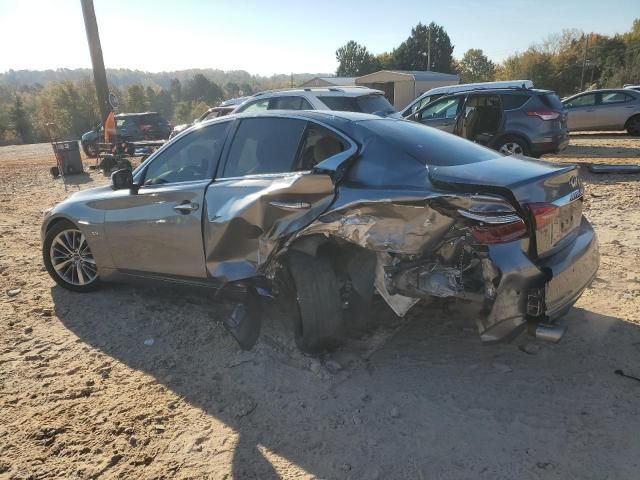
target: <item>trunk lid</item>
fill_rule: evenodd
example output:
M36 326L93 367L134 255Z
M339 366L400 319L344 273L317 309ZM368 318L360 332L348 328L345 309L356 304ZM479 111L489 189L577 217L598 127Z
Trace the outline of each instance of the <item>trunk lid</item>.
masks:
M535 253L539 256L547 256L556 251L568 242L580 224L582 215L582 194L578 179L578 171L576 166L558 166L542 161L509 157L499 157L493 159L464 165L438 166L430 167L429 175L434 184L447 188L469 192L496 193L508 199L518 210L529 225L533 235ZM540 207L546 204L553 213L546 225L537 225L532 206Z

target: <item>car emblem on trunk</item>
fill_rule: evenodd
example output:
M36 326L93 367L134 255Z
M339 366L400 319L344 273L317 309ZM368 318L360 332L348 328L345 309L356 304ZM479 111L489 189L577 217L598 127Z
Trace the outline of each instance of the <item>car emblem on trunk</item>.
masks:
M569 181L570 185L575 188L578 184L578 180L577 176L572 176Z

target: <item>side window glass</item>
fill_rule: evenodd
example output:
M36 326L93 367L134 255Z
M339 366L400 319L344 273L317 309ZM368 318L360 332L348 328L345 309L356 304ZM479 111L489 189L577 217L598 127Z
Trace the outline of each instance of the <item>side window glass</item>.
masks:
M344 151L347 147L343 141L335 134L329 130L317 124L310 123L306 135L301 152L301 156L298 164L296 170L310 170L316 165L324 160Z
M456 98L451 98L442 100L437 102L423 110L420 117L421 120L425 121L437 119L448 119L455 118L456 116L461 97Z
M230 123L229 121L212 125L196 130L174 142L150 162L144 174L144 185L155 185L212 179Z
M239 110L239 112L255 112L264 111L268 109L269 103L269 99L264 99L252 103L246 106Z
M602 93L602 104L608 104L623 103L629 101L630 96L620 92L614 92L610 93Z
M575 98L566 104L567 107L572 108L584 106L594 106L596 103L596 94L587 94Z
M223 173L223 177L235 177L256 174L279 173L292 172L301 138L306 124L303 120L284 118L249 118L242 120L236 132Z
M501 95L502 103L504 110L510 110L517 109L523 106L529 99L529 95L519 94L505 94Z
M269 106L269 110L308 110L312 108L308 101L302 97L296 96L286 96L282 97L275 97L270 99Z

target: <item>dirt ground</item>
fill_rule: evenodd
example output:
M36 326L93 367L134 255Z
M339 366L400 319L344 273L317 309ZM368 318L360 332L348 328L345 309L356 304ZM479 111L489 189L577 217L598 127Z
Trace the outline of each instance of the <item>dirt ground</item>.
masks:
M579 163L586 188L586 214L597 230L602 254L599 276L567 316L568 332L559 344L525 343L482 345L462 304L416 308L402 321L380 302L374 316L379 326L362 340L352 340L333 355L315 359L298 353L288 335L285 314L273 307L257 348L242 353L220 323L229 307L213 303L210 292L113 284L93 294L79 295L57 288L41 264L39 231L42 211L74 191L103 184L107 181L98 171L71 178L67 189L47 175L53 160L49 144L0 148L0 478L143 478L502 479L638 479L640 475L640 382L614 374L617 369L640 377L640 175L592 175L586 170L589 163L640 163L640 141L621 134L575 135L567 152L550 160Z

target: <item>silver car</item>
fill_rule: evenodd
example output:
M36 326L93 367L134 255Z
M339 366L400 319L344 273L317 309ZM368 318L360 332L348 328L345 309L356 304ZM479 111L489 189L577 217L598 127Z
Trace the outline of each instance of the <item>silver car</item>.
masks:
M112 176L112 185L78 192L46 213L42 227L44 264L55 282L68 289L84 293L115 276L154 279L218 288L217 298L234 297L237 306L225 325L244 348L250 348L259 336L263 298L277 296L286 299L296 317L291 324L300 349L315 353L339 345L342 329L368 322L374 289L400 317L421 299L455 297L474 302L479 335L486 341L505 339L529 325L531 331L546 338L558 338L563 329L552 322L569 309L596 275L599 259L596 234L582 214L583 194L576 167L508 157L461 138L408 121L351 112L279 111L227 116L199 124L172 139L135 170L117 170Z
M607 89L587 91L564 99L562 102L569 113L568 124L570 131L609 130L626 130L631 135L640 135L640 91L626 88L627 89Z

